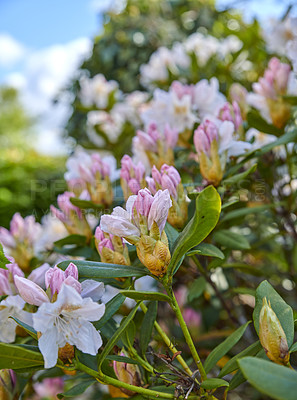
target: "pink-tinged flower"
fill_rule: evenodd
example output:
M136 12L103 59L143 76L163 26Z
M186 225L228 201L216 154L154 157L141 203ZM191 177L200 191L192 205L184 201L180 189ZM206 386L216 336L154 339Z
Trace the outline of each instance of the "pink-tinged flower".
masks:
M244 120L245 119L249 108L247 101L247 96L248 92L246 88L238 83L233 83L230 88L229 93L230 98L232 102L236 102L240 108L241 114Z
M15 260L22 270L28 270L30 267L30 263L31 259L35 256L35 248L36 244L39 239L42 229L40 224L36 222L34 216L29 216L22 218L20 214L16 213L13 217L10 224L10 231L0 226L0 241L4 246L7 251Z
M246 142L236 140L234 133L235 128L232 122L227 120L223 121L216 119L213 120L207 119L194 131L194 144L198 154L201 174L211 184L218 185L222 179L227 159L234 156L238 156L251 149L251 145Z
M27 303L38 306L45 302L54 301L57 295L60 291L63 284L73 287L74 289L84 297L94 296L93 299L97 298L96 302L101 297L104 291L104 287L103 283L92 280L86 280L81 283L78 280L78 270L75 264L70 263L65 271L62 270L56 266L53 268L49 268L45 273L45 288L51 290L46 292L36 283L23 277L15 276L15 284L18 291L21 296Z
M43 288L45 288L45 275L47 271L51 268L49 264L48 263L44 263L39 267L35 269L29 274L28 279L32 281L38 285Z
M103 158L96 152L91 155L84 151L78 150L73 156L69 158L66 164L67 168L67 172L65 174L65 178L70 189L78 198L89 200L97 204L102 204L108 206L111 204L113 197L113 193L111 185L111 182L116 179L116 161L114 157L110 156Z
M296 89L296 84L292 84L293 76L294 75L289 64L282 63L274 56L269 62L268 67L265 71L263 76L258 82L253 84L253 93L248 93L247 100L249 104L259 110L263 118L267 120L270 124L272 122L275 126L281 129L285 126L291 115L291 105L285 101L284 95L290 95L294 96L297 94Z
M135 165L130 156L124 155L121 161L121 169L120 173L122 190L123 188L124 198L127 200L128 197L133 194L137 194L139 190L145 186L145 182L144 178L145 174L145 169L144 165L140 161Z
M22 271L14 261L13 259L9 257L11 261L11 263L10 264L6 264L7 269L0 269L0 296L7 295L13 295L17 293L17 289L15 283L15 277L18 276L23 277L24 275L23 271Z
M97 250L100 255L101 261L106 263L110 263L122 265L130 265L130 261L129 254L127 247L122 238L117 236L111 235L102 231L100 227L97 227L95 233L95 242Z
M140 260L150 271L153 274L159 277L163 276L166 270L171 258L168 246L168 241L164 229L168 215L169 210L172 204L168 190L162 191L160 190L153 196L148 189L143 189L138 192L138 195L130 196L126 204L127 211L120 207L116 207L113 211L111 215L103 215L101 218L100 227L103 231L116 236L123 237L130 243L136 245L137 253Z
M143 152L145 153L145 157L148 158L150 165L155 165L160 166L165 163L169 164L173 164L174 161L173 150L177 143L178 137L178 132L175 128L174 130L167 122L164 127L163 132L159 130L157 125L155 122L151 122L148 126L147 131L137 130L137 136L134 140L134 147L140 149L140 153Z
M179 99L186 95L190 95L193 102L194 96L195 86L191 84L192 85L185 85L183 84L179 81L173 81L171 85L171 90L175 92Z
M50 368L55 366L58 358L58 350L62 348L67 344L75 346L84 353L96 355L102 344L102 340L99 333L95 328L91 322L101 319L105 311L105 305L96 303L90 298L83 299L81 295L71 286L63 284L55 302L53 303L43 303L35 314L33 314L33 326L35 330L41 334L38 341L39 348L44 358L45 364L45 368Z
M85 217L80 209L71 203L70 199L76 195L72 192L66 192L58 196L57 201L59 208L58 209L52 205L50 207L52 214L56 217L63 223L70 234L84 234L89 240L92 234L90 227Z
M240 107L236 101L232 101L232 105L229 103L225 103L224 106L220 109L218 117L221 121L229 121L233 123L235 127L235 131L238 131L241 126L243 121L242 119Z
M0 341L6 343L11 343L15 341L17 323L13 319L8 317L14 317L31 326L32 326L32 313L27 312L23 310L25 302L19 295L10 295L0 302L0 319L1 323L0 336Z
M20 295L21 296L23 300L29 304L39 306L45 302L49 302L49 299L45 292L42 288L32 281L23 277L16 276L15 279L15 283Z
M39 382L34 383L33 386L34 390L38 397L38 400L41 399L47 398L48 399L55 400L57 399L56 395L64 391L64 382L63 378L59 377L54 377L56 378L46 378ZM37 400L35 397L33 398Z

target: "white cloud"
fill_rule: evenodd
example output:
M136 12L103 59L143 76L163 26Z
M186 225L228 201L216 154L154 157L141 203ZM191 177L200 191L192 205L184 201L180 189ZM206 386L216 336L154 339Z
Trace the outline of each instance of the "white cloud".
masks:
M37 129L40 134L36 146L41 152L53 154L64 150L60 137L70 112L70 100L69 96L63 96L62 100L57 104L53 105L53 100L60 90L64 88L75 74L77 69L85 57L88 56L92 46L92 42L87 38L81 38L62 45L54 45L28 54L24 62L24 67L22 71L8 75L5 82L19 88L23 103L30 114L39 117Z
M0 33L0 67L7 68L9 68L13 66L23 58L26 52L26 51L25 47L11 36L8 34L4 33Z

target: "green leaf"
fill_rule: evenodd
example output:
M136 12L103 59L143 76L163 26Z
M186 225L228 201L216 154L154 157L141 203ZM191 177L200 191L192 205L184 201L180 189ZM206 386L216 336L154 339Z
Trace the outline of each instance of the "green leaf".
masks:
M248 112L247 117L247 121L250 127L252 127L260 131L261 132L271 134L276 136L280 136L284 133L283 129L280 129L270 124L264 120L261 116L258 111L254 110L252 110Z
M222 181L222 186L225 185L233 185L237 183L238 182L242 182L242 180L246 178L249 175L256 171L257 167L257 164L255 164L247 170L243 172L232 176L227 178Z
M239 368L238 367L237 361L242 358L248 356L253 356L257 354L262 348L260 341L257 341L239 353L227 362L222 369L219 375L217 376L221 377L225 376Z
M70 260L66 261L63 261L58 264L58 267L65 270L71 261L77 266L79 274L79 279L103 279L107 278L130 277L140 277L145 275L149 275L149 272L144 268L121 265L101 263L101 262L86 261L78 260Z
M233 232L229 230L222 229L214 233L213 237L215 241L221 245L231 249L238 250L243 250L250 249L250 245L246 238L243 236L237 233Z
M205 362L204 367L207 374L225 354L227 354L230 349L233 348L236 343L240 340L244 333L247 327L251 321L248 321L248 322L239 328L220 344L210 353Z
M84 393L87 388L96 382L96 380L94 379L88 379L88 380L80 382L80 383L74 386L70 389L67 391L63 393L57 394L57 398L59 399L63 399L65 397L71 397L80 395Z
M241 371L242 370L238 370L229 383L229 386L228 391L232 391L233 390L246 381L246 379Z
M4 254L4 252L2 244L0 242L0 268L5 269L7 269L6 264L10 264L11 263L6 257Z
M200 277L190 284L188 291L188 302L191 302L197 298L199 298L202 294L204 291L206 287L206 279L202 276Z
M297 96L286 95L282 97L284 98L283 99L288 103L292 105L295 105L296 107L297 103Z
M12 319L20 326L32 337L36 340L37 340L37 333L34 329L34 328L25 323L14 317L9 317Z
M212 390L218 388L218 387L229 386L229 383L222 379L216 378L208 378L202 382L200 386L204 389L207 390Z
M170 297L165 294L157 292L136 291L133 290L121 290L120 293L125 296L132 299L137 300L161 301L165 301L170 302Z
M138 364L138 362L130 358L125 356L113 355L109 355L105 358L109 360L121 362L131 364Z
M267 205L263 205L254 207L246 207L234 210L227 213L221 220L221 222L225 222L232 219L243 217L249 214L253 214L267 210L271 208L274 208L278 206L278 204L265 204Z
M120 337L124 332L127 328L130 322L131 322L135 315L139 306L139 302L131 311L124 321L109 340L104 348L103 352L100 355L98 361L98 369L99 371L104 360L109 353L112 349L115 344L116 344Z
M98 321L94 323L95 328L99 330L100 330L102 326L104 326L119 309L125 300L125 296L123 296L123 295L119 293L106 303L105 308L105 312L102 318Z
M295 128L296 129L289 130L275 141L264 146L255 153L256 157L257 156L265 154L270 151L275 147L282 145L284 145L288 143L293 142L293 143L297 141L297 129Z
M200 243L199 245L194 248L194 249L189 251L186 255L189 256L191 256L196 254L204 256L208 256L224 259L225 257L224 253L222 253L222 251L215 246L211 244L205 243Z
M166 221L165 228L165 232L167 236L169 244L169 247L170 251L172 250L173 246L179 235L179 232L167 222Z
M54 242L54 245L57 247L62 247L66 245L77 245L82 246L86 245L86 236L81 235L77 234L73 234Z
M281 400L296 400L297 386L297 372L284 366L279 365L268 361L252 357L247 357L238 361L241 370L246 379L258 390L274 399Z
M91 201L81 199L72 197L71 199L70 197L70 202L77 207L81 209L92 209L101 210L103 209L103 205L96 204Z
M178 237L174 244L173 248L171 261L168 267L167 275L169 276L173 275L176 271L180 261L187 252L188 251L203 241L215 227L219 218L221 207L221 200L219 195L213 186L209 186L199 194L196 199L196 209L195 214Z
M295 352L297 351L297 342L293 344L290 349L290 353Z
M13 370L32 367L39 366L42 370L44 366L44 362L42 354L23 347L19 345L14 345L10 344L0 343L0 369L15 369Z
M273 310L277 316L279 320L286 335L287 340L289 348L292 344L294 339L294 323L293 312L292 308L288 305L269 283L269 282L265 280L260 284L256 290L256 301L255 308L253 314L254 325L257 332L259 335L259 318L260 312L263 304L263 300L266 296L268 302L269 300Z
M149 303L147 312L145 313L141 327L140 332L140 348L142 352L144 355L146 351L151 338L155 321L157 317L157 309L158 305L157 301L154 301Z
M133 348L136 332L136 326L134 322L135 321L130 321L130 322L124 332L121 336L121 339L126 347L129 348ZM124 322L126 318L125 316L122 320L120 325L122 325Z

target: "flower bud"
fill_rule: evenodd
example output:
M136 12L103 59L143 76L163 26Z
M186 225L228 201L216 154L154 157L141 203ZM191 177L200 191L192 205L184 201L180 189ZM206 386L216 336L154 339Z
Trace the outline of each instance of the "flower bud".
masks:
M122 362L117 361L113 361L113 365L114 371L118 379L122 382L132 385L136 386L140 386L141 382L140 378L140 374L138 366L134 364L130 364ZM136 393L124 388L119 389L128 396L132 396ZM126 354L122 351L120 355L125 356Z
M259 317L259 335L260 341L266 353L267 357L275 363L280 364L287 365L289 362L289 352L287 340L285 333L278 318L275 313L271 307L270 301L267 302L266 296L263 300L263 305Z
M120 237L108 234L103 232L100 227L97 227L95 233L95 242L97 250L100 256L102 262L123 265L130 265L130 261L128 249L126 245Z
M16 377L14 371L10 369L4 369L0 370L0 399L3 400L12 400L15 398L16 390Z
M139 161L137 165L133 163L132 159L128 155L124 155L121 161L121 169L120 173L121 181L121 186L123 190L125 200L127 200L130 195L137 194L139 190L145 187L145 181L144 177L145 173L145 169L144 165Z

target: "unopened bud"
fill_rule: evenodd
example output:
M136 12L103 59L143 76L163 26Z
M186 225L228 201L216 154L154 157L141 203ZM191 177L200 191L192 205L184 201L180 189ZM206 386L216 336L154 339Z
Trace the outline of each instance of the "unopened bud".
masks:
M260 341L266 353L267 357L275 363L280 364L287 365L289 361L289 352L287 340L285 333L278 318L275 313L271 307L270 301L267 302L266 296L263 300L263 304L262 308L260 312L259 321L259 335Z
M16 390L16 377L14 371L10 369L4 369L0 370L0 399L3 400L10 400L14 399Z
M133 364L123 363L125 362L114 361L113 364L114 371L118 379L122 382L132 385L136 386L140 386L141 382L139 369L137 365ZM119 389L124 393L129 396L132 396L137 393L124 388ZM120 356L125 356L125 352L121 352Z

